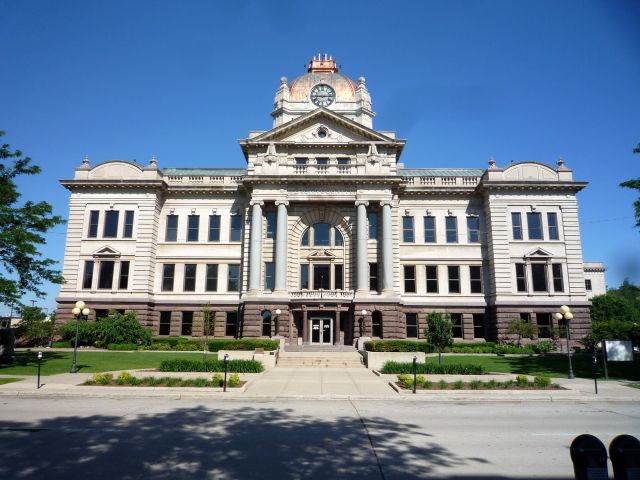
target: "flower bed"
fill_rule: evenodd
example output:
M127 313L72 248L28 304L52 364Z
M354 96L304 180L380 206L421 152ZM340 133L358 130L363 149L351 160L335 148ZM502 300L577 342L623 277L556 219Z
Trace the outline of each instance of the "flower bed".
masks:
M487 381L478 380L474 380L467 382L460 380L449 382L442 380L435 382L427 379L422 375L416 375L416 389L419 390L552 390L561 388L559 385L551 383L551 378L544 376L535 376L531 382L526 375L518 375L516 380L509 380L501 382L492 379ZM413 389L413 376L408 374L398 374L396 385L402 389L407 390Z
M111 373L100 373L94 374L92 378L84 383L84 385L91 386L130 386L159 387L181 387L218 388L223 386L224 381L224 377L219 373L214 374L210 379L200 377L193 379L185 379L178 377L153 377L151 376L139 378L134 376L128 372L122 372L115 379ZM233 373L228 376L227 385L228 388L235 388L242 387L246 382L240 380L239 375Z
M442 366L435 363L422 363L418 362L416 365L416 373L423 374L438 374L461 375L481 375L485 373L485 368L481 365L444 364ZM384 374L406 374L413 373L413 363L407 362L401 362L387 361L380 372Z

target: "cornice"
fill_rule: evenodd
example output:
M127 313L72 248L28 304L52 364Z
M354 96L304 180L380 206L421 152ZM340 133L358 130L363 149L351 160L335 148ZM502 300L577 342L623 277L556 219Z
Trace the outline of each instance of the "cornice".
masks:
M95 180L88 179L86 180L60 180L60 184L71 191L78 190L85 190L89 189L93 190L100 189L139 189L164 190L167 188L167 184L161 180L139 180L117 179L104 179Z
M283 177L284 176L267 176L261 175L259 176L245 176L239 183L246 185L268 185L272 184L277 185L315 185L319 184L324 185L352 185L382 185L399 186L402 181L400 177L390 176L357 176L351 175L341 176L337 175L309 176L300 175Z
M578 192L587 186L589 182L572 182L544 181L490 181L482 180L478 187L482 191L511 190L532 191L530 190L565 191Z

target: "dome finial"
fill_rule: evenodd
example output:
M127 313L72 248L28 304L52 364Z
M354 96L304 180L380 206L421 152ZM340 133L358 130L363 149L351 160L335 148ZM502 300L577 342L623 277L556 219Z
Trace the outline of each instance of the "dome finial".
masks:
M323 54L319 53L318 55L313 57L308 66L308 72L321 73L335 73L339 70L336 62L331 55L327 54Z

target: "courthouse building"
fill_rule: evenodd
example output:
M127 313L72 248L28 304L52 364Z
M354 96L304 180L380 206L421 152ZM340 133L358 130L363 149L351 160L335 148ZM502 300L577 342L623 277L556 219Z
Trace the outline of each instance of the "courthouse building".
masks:
M336 61L325 55L312 59L305 74L290 82L284 76L275 95L272 130L251 132L240 144L246 168L161 168L154 157L148 165L116 160L91 165L86 158L72 179L60 181L71 193L67 240L63 270L65 281L58 298L58 319L69 319L74 301L83 300L98 318L111 309L136 312L138 320L159 335L204 335L203 309L210 309L215 318L212 334L218 337L284 337L287 343L352 344L358 337L391 338L423 338L427 314L435 310L451 314L456 340L499 339L512 318L524 318L539 325L542 339L557 325L553 315L563 303L572 307L574 336L584 335L590 324L588 289L604 289L604 270L601 264L584 265L576 195L587 183L574 180L572 170L559 160L555 166L526 161L502 166L490 159L487 168L416 168L417 159L401 159L405 141L392 132L374 130L372 102L364 77L354 81L338 71Z

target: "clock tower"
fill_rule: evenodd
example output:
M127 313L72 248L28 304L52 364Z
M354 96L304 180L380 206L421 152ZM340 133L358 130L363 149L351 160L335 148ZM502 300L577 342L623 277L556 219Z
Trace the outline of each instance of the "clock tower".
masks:
M372 129L372 121L375 114L372 110L371 98L366 86L364 77L360 77L357 82L340 73L336 62L329 54L318 54L309 62L306 73L290 82L286 77L282 77L280 86L275 96L274 105L274 110L271 115L274 119L273 128L278 127L306 113L319 108L326 108L357 122Z

